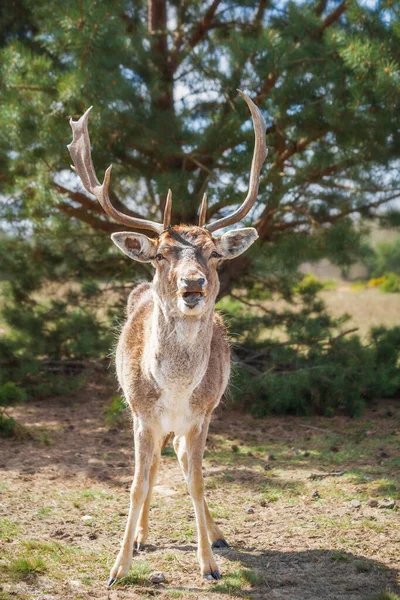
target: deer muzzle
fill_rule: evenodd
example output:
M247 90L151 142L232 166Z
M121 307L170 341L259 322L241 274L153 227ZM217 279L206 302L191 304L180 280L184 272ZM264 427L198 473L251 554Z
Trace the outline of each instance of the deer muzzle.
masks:
M206 280L204 276L190 278L182 277L179 278L179 291L184 304L190 308L194 308L205 296Z

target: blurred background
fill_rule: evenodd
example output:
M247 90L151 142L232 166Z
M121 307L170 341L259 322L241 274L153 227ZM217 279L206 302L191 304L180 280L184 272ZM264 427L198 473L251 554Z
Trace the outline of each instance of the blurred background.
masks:
M258 202L244 224L254 224L261 238L248 254L220 266L221 290L218 307L225 316L232 339L235 363L228 405L260 415L276 413L358 416L369 401L398 395L400 391L400 179L399 96L400 6L396 0L346 1L327 0L235 2L220 0L205 3L189 0L114 1L67 0L63 2L8 0L0 8L1 83L0 132L0 288L2 293L0 324L0 428L6 435L15 433L16 423L7 412L10 404L67 394L83 385L94 367L106 371L129 291L136 282L153 277L151 267L130 261L115 250L109 234L122 228L106 217L97 201L86 193L72 169L66 145L71 141L70 118L77 119L91 105L95 105L90 118L92 153L99 179L112 163L112 201L120 211L160 221L168 188L173 190L173 223L195 223L202 195L206 190L209 198L208 220L218 219L240 203L246 193L253 149L253 131L247 108L235 90L242 89L258 104L266 120L269 155L262 172Z

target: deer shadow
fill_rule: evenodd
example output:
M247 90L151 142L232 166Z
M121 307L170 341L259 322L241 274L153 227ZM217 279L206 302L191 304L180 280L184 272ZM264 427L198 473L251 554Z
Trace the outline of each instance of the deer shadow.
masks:
M399 593L398 577L399 573L396 569L390 569L381 562L348 552L327 549L321 550L287 551L264 550L254 547L235 548L231 547L226 549L216 549L215 554L223 558L223 578L210 586L209 591L241 598L246 597L256 600L356 600L392 600L390 593ZM204 587L190 586L175 586L171 585L162 586L167 593L175 591L182 594L207 594ZM196 544L180 545L168 544L164 548L169 550L173 549L183 552L196 552ZM161 548L149 547L148 552Z

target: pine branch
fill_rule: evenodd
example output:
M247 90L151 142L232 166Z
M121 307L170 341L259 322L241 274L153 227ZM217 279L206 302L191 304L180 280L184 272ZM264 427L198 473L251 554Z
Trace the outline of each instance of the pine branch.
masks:
M323 31L329 27L337 21L345 11L347 9L348 5L348 4L347 0L346 0L341 4L325 18L323 22L322 21L321 31Z
M315 11L316 15L320 17L326 8L328 1L329 0L318 0Z
M93 201L87 196L82 193L72 191L54 182L53 181L53 186L56 190L62 194L67 195L72 200L80 204L85 208L92 211L104 214L103 210L97 201Z
M212 4L209 7L205 13L201 21L194 27L187 43L187 47L191 50L204 38L208 30L211 25L216 11L218 7L222 0L213 0Z
M53 185L57 191L68 196L72 200L78 203L82 206L88 210L104 215L104 211L98 202L90 199L90 198L82 193L78 192L74 192L54 182L53 181ZM112 203L119 211L134 217L139 218L143 218L143 216L134 211L130 209L123 203L118 199L114 193L112 193Z
M57 203L57 208L69 216L77 219L90 225L93 229L98 230L104 231L108 233L112 233L121 230L121 226L112 223L95 217L86 211L86 210L75 208L65 203Z
M257 30L261 30L262 24L263 19L268 3L269 0L260 0L259 3L255 17L253 23Z

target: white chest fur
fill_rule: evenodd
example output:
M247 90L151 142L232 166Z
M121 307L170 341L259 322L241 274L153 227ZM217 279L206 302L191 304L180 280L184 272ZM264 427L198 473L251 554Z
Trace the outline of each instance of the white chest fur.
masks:
M160 396L157 402L157 412L162 433L166 434L172 431L177 435L184 435L195 425L198 417L192 412L190 401L193 392L201 383L206 372L210 355L210 342L205 344L200 335L200 322L186 319L176 323L172 331L163 336L159 336L160 328L153 325L153 329L144 359L144 366L147 373L157 384L161 392Z

